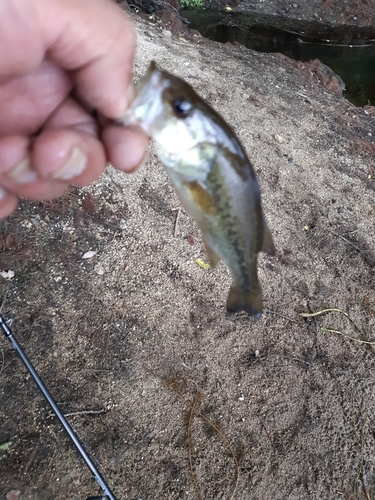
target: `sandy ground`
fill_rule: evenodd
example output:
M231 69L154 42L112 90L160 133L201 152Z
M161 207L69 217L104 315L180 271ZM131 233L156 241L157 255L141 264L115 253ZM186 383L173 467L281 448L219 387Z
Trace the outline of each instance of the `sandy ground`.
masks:
M135 174L127 177L109 168L97 183L83 190L74 189L62 199L42 204L23 202L19 210L1 224L1 270L13 270L14 278L0 282L4 316L13 319L12 329L65 414L84 444L118 499L230 499L246 500L291 499L326 499L347 500L375 498L375 366L374 345L375 339L374 108L357 109L336 92L334 83L319 72L319 65L296 63L280 55L261 54L239 47L170 35L158 27L137 19L138 49L134 75L137 80L152 60L187 80L236 130L254 164L262 190L264 211L278 251L276 257L261 256L259 264L265 311L258 322L243 315L227 317L224 306L231 279L223 263L211 272L196 265L197 257L207 262L198 228L182 208L151 147L147 163ZM8 444L0 453L0 497L19 489L22 499L81 499L101 493L8 344L2 338L0 360L0 445ZM332 312L305 319L299 313L317 311L334 307L348 313ZM90 259L81 258L90 249L98 252Z

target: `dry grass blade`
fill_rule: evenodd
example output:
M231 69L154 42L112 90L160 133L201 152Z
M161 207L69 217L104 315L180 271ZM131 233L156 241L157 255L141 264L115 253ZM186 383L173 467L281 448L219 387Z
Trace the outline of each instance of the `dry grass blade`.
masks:
M366 341L362 340L352 337L344 332L327 328L327 327L324 326L320 328L323 333L328 332L335 333L346 337L351 340L358 343L370 345L375 345L375 341Z
M305 317L314 317L325 313L332 312L338 312L343 314L344 315L352 322L352 321L348 314L341 310L342 309L334 308L327 308L329 309L324 309L311 313L300 313L300 316Z
M153 370L146 368L147 371L167 385L167 386L188 409L187 428L188 452L190 472L196 489L199 500L203 500L203 496L193 467L193 461L192 452L193 448L192 437L192 428L195 415L200 418L210 426L220 438L229 452L235 467L235 475L233 488L229 498L229 500L233 500L234 498L238 483L240 468L240 461L237 457L231 444L227 437L223 433L215 423L210 420L205 414L201 412L200 408L202 397L197 384L194 380L189 379L168 381L156 374ZM187 388L188 382L194 385L195 390L193 402L188 401L183 395L180 389L181 385Z
M368 489L364 484L363 487L363 491L365 500L371 500L370 494Z
M188 412L187 434L188 450L188 454L190 471L193 481L194 485L196 489L199 500L203 500L203 496L199 485L197 477L194 471L192 455L193 446L192 439L192 429L194 417L196 412L199 407L200 401L200 395L197 388L195 393L193 402Z
M329 308L310 313L300 313L300 316L305 317L305 318L319 316L319 315L331 312L337 312L343 314L350 322L358 333L362 336L364 335L356 325L349 315L340 309L336 308ZM321 328L322 333L329 332L338 334L348 338L353 341L358 343L370 345L375 345L375 341L367 341L355 338L344 332L328 328L324 324Z

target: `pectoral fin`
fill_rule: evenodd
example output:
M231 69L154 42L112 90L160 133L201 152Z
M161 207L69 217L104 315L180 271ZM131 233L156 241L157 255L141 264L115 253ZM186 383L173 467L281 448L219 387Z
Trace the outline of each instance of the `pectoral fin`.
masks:
M259 318L262 312L262 296L261 289L259 283L258 283L249 290L244 290L240 287L233 284L230 289L227 301L227 313L233 313L243 311L254 317Z
M270 255L275 255L276 251L273 241L271 233L265 221L266 220L263 220L264 230L263 241L262 245L261 250L262 251Z
M209 246L205 240L203 240L210 265L211 268L214 268L220 260L220 258L213 249Z

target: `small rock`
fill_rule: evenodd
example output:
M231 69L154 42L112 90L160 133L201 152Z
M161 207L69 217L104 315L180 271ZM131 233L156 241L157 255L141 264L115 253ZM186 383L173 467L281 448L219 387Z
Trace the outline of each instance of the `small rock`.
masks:
M97 251L87 251L82 257L82 259L89 259L93 257L97 254Z
M15 273L13 272L15 271L9 270L8 271L4 271L0 272L0 276L1 276L5 279L11 279L13 278Z
M21 494L20 490L10 490L6 495L6 500L17 500L19 499Z
M280 143L280 144L285 142L285 141L280 135L276 134L275 133L274 137L277 142Z
M94 267L94 271L99 275L104 275L105 271L103 266L100 264L96 264Z
M172 37L172 35L171 31L167 30L163 30L163 35L168 38L171 37Z

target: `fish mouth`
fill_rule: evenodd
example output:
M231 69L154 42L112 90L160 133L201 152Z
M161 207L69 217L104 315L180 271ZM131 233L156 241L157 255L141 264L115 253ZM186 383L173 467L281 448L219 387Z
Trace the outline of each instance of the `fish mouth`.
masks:
M127 127L136 127L141 129L147 136L152 136L152 126L161 112L163 106L162 97L162 93L168 84L162 77L162 72L156 66L155 62L152 61L145 76L139 82L135 88L135 97L133 101L124 116L116 122L118 124Z

